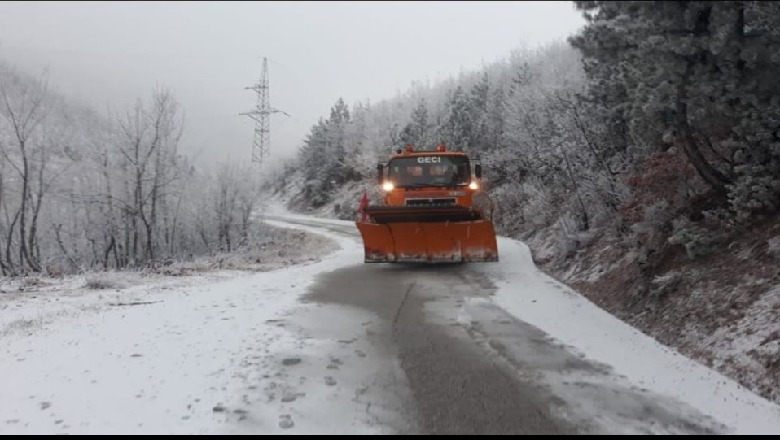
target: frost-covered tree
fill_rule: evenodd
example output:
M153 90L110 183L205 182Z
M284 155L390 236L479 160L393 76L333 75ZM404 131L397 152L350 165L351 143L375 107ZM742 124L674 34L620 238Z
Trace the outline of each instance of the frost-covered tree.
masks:
M458 86L452 93L449 99L447 108L448 112L444 124L439 131L442 133L442 140L453 148L460 149L467 149L471 147L470 142L472 140L473 120L474 113L472 109L473 104L467 93L462 86Z
M565 210L571 209L582 219L598 217L597 213L584 213L582 206L586 205L589 210L600 210L603 203L588 203L597 199L593 194L603 186L600 178L590 176L588 169L579 163L585 155L577 151L562 150L562 144L573 150L582 149L583 137L578 130L574 136L571 131L576 127L572 113L561 105L556 93L561 91L574 102L573 95L583 87L579 55L571 48L561 44L536 51L518 51L511 60L495 63L484 70L430 87L418 86L392 100L360 107L366 129L361 129L362 157L374 160L363 160L362 176L373 181L375 160L385 161L390 152L409 143L427 149L443 141L452 148L466 150L482 159L486 167L486 180L501 208L497 220L501 229L518 231L540 224L549 225ZM318 153L311 150L326 128L321 122L312 128L299 156L298 164L306 182L298 199L309 201L308 206L317 208L326 205L333 189L322 191L324 176L317 174L327 158L315 159ZM580 188L581 198L573 188L575 184ZM566 166L565 159L571 160L571 167ZM347 144L356 145L354 141L347 140ZM518 225L528 219L528 224Z
M34 79L25 77L10 69L0 71L0 120L3 124L0 128L9 133L5 138L8 145L2 149L3 159L16 172L14 178L19 189L15 208L6 207L6 214L10 213L13 219L7 224L6 251L6 265L13 266L23 273L29 270L36 272L42 271L40 249L37 243L37 231L39 216L46 190L46 165L50 157L49 140L45 138L45 123L51 105L45 79ZM12 255L11 248L19 253Z
M94 269L141 268L219 251L220 233L229 230L230 237L222 236L222 248L246 246L249 215L256 205L258 190L253 177L246 169L234 169L217 177L211 169L197 170L177 148L183 128L182 113L173 94L163 89L156 90L148 101L140 101L121 116L104 116L82 106L74 105L47 87L45 81L0 64L0 255L0 274L8 276L24 275L32 272L65 273ZM230 223L212 218L211 201L224 181L228 184L229 210L224 211Z
M603 105L605 117L615 116L618 123L612 132L620 132L619 125L626 121L631 142L641 151L635 156L639 160L673 145L679 149L718 196L726 198L739 217L748 218L751 212L777 209L780 190L780 123L776 116L780 99L780 85L774 74L780 66L780 42L777 38L780 7L770 2L723 2L701 1L667 2L595 2L575 2L588 19L588 26L571 42L582 50L591 82L592 97Z
M428 105L426 99L421 97L411 114L411 120L404 128L401 135L401 142L404 144L410 144L424 148L431 148L435 142L433 138L433 125L430 123L428 113Z

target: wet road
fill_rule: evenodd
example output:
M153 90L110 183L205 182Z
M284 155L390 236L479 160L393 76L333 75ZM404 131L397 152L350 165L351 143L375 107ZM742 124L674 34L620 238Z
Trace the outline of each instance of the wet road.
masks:
M390 424L395 432L406 434L692 434L719 433L722 427L683 404L629 385L616 376L609 366L593 362L557 343L537 328L514 318L490 300L495 290L490 278L479 271L479 265L410 265L362 264L323 274L309 292L305 301L324 306L357 308L373 317L359 334L386 366L371 386L380 390L373 399L384 406L385 420L380 417L376 422ZM308 226L359 239L355 226L310 220L268 217L273 220ZM301 322L302 327L317 326L309 322Z

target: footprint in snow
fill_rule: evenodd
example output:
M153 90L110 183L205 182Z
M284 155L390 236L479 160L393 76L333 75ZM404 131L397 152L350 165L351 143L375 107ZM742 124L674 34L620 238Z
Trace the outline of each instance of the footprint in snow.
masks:
M285 366L292 366L301 363L301 359L299 358L287 358L282 361L282 364Z
M280 418L279 427L283 429L290 429L294 427L294 423L291 416L289 415L280 415Z

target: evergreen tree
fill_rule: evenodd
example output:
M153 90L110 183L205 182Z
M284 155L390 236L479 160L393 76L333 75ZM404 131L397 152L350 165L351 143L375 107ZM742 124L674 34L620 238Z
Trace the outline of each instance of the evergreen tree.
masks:
M780 192L780 123L776 117L780 100L780 84L772 73L780 69L780 42L777 38L780 10L774 3L732 1L630 2L590 1L575 3L584 13L589 25L571 42L585 55L587 72L592 82L592 98L600 99L605 116L618 115L620 121L628 120L630 137L646 156L669 145L676 146L718 195L726 196L741 217L748 217L751 211L777 209Z

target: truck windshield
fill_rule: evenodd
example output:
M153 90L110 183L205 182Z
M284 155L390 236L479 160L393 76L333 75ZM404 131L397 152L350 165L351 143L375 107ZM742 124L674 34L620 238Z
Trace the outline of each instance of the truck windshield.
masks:
M397 187L412 187L433 186L446 187L462 185L469 185L471 177L469 159L462 156L417 156L419 157L400 158L392 159L389 163L389 179Z

